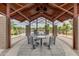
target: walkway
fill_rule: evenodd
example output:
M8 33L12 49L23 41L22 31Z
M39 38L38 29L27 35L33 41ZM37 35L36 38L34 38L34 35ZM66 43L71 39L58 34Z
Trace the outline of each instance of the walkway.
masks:
M26 37L24 36L25 34L24 33L16 36L11 37L11 49L5 49L7 50L3 49L0 49L0 55L6 55L6 53L10 50L19 42L24 38L22 37Z
M22 44L17 55L22 56L22 55L25 56L65 56L65 52L60 43L57 41L56 45L51 44L53 45L51 45L51 49L47 49L49 48L45 46L39 47L41 46L36 47L36 49L32 49L32 46L27 44L25 40L25 43ZM43 42L44 42L44 41L43 40Z
M58 35L58 38L62 41L68 46L71 48L74 46L72 46L73 44L73 40L72 36L60 35ZM74 52L76 52L79 57L79 50L74 50Z
M67 34L67 36L65 35L59 34L61 35L58 35L59 40L60 39L65 43L72 48L73 46L73 40L72 36L68 36Z
M36 49L32 49L32 46L27 44L27 39L24 35L23 37L21 37L22 40L21 40L17 43L10 49L5 53L3 54L2 52L0 55L11 56L76 56L77 54L66 44L61 40L57 38L56 41L56 45L53 45L52 43L51 48L52 49L48 49L48 48L44 46L40 48L40 47L39 45ZM18 38L20 39L20 37ZM4 50L4 52L5 52L5 51Z

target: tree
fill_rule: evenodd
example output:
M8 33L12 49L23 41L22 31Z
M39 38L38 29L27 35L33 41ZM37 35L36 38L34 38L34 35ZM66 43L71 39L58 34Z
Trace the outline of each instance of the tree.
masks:
M63 26L63 30L66 35L67 35L67 34L70 29L70 24L68 24L64 23Z
M15 26L18 24L16 24L13 22L12 21L11 28L11 34L16 35L23 33L24 28L19 26Z
M62 31L62 27L60 26L58 27L57 28L58 32L61 33Z
M13 22L11 25L12 29L12 33L13 35L17 35L17 31L16 24Z
M50 30L49 24L46 24L45 26L45 30L46 34L49 34L49 28Z
M60 26L57 28L59 33L61 33L62 31L62 33L67 35L69 33L67 32L71 30L70 24L64 23L63 26Z

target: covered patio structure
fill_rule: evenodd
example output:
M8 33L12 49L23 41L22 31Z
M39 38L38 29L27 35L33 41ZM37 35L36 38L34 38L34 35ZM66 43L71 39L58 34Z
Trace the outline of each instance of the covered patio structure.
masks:
M7 48L11 48L11 43L10 39L11 41L11 35L10 37L11 32L10 28L11 28L10 24L10 20L13 19L14 19L18 20L22 22L26 20L27 20L29 21L28 30L26 30L26 35L29 36L31 31L30 26L32 21L40 17L43 17L48 19L52 22L52 26L54 27L52 30L52 32L54 36L56 35L56 31L55 27L57 26L54 25L54 21L57 20L61 21L62 22L68 19L73 19L73 47L71 48L78 50L79 48L79 22L78 17L79 11L78 13L79 9L79 4L75 3L36 3L38 4L30 3L14 3L10 4L8 3L4 4L6 3L1 3L0 6L0 15L1 13L0 18L0 48L6 49Z

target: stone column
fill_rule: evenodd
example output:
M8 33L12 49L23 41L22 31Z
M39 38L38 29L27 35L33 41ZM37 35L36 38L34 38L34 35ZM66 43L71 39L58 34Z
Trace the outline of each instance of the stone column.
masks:
M10 26L9 28L10 23L6 16L0 15L0 48L4 49L9 48L10 48L10 30L9 32Z

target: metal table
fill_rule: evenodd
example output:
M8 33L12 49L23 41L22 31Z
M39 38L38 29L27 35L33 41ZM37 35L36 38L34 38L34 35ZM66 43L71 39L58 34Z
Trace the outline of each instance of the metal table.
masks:
M42 39L45 39L46 37L46 35L39 35L36 37L40 39L40 46L42 46Z

